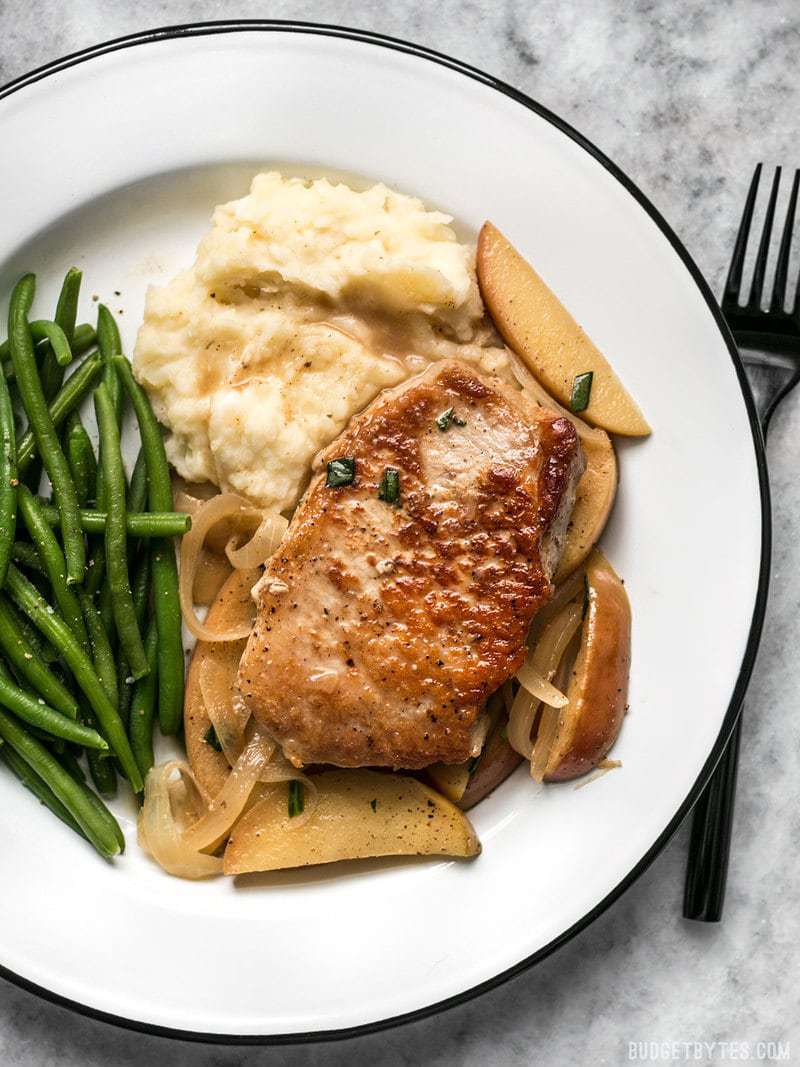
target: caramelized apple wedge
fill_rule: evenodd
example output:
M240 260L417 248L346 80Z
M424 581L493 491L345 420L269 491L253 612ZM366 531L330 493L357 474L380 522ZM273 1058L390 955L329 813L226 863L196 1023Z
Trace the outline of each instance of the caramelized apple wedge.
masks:
M278 784L237 823L224 853L224 873L233 875L389 855L442 855L468 857L478 855L481 846L467 817L448 800L417 779L389 773L360 769L327 771L313 776L317 796L311 810L293 820L288 814L288 785Z
M577 487L575 504L567 530L563 552L553 580L558 585L582 564L598 540L606 524L616 495L618 476L616 455L610 439L603 431L593 430L590 435L581 435L581 443L586 459L586 467Z
M546 389L570 409L576 378L588 372L592 374L588 403L581 413L589 422L612 433L628 436L644 436L650 433L650 428L638 407L600 351L531 266L492 223L486 222L481 229L477 250L477 275L483 299L499 331L510 348L520 356Z
M558 713L558 721L545 767L544 778L548 781L562 781L580 776L594 767L605 757L616 739L624 717L627 701L631 643L631 614L629 601L623 584L601 552L595 548L587 562L585 571L588 588L588 605L581 635L581 643L571 674L567 691L568 703Z

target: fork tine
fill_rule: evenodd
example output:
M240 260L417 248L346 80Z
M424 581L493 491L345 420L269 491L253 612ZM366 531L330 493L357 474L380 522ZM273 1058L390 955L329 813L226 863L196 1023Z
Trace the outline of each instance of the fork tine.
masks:
M758 163L753 174L737 236L724 293L723 302L739 303L743 270L753 212L762 169L762 163Z
M796 169L789 199L776 267L770 310L774 312L784 310L788 272L798 191L800 184L800 171Z
M766 268L775 209L781 174L781 167L776 167L772 187L765 217L755 265L748 307L755 310L760 307L763 291Z

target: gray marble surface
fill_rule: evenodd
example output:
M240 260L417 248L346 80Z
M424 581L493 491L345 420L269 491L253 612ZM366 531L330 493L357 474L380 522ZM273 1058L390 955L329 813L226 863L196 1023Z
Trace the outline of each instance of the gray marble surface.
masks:
M800 686L800 488L797 477L800 395L786 402L774 422L769 445L775 516L775 566L766 632L749 698L726 914L721 926L698 926L680 918L687 826L632 889L596 923L544 964L486 996L432 1019L382 1034L338 1044L269 1050L202 1047L134 1034L81 1018L0 981L0 1063L26 1065L318 1063L431 1064L614 1064L629 1061L629 1042L718 1042L715 1050L687 1050L697 1063L734 1058L721 1042L751 1042L750 1057L758 1057L757 1041L790 1041L792 1059L800 1059L800 805L800 720L797 709ZM523 89L574 124L619 163L664 213L719 293L747 181L756 160L798 166L800 6L796 0L512 0L504 2L326 0L246 2L215 0L75 0L67 5L56 0L0 0L0 83L63 54L134 30L195 20L265 16L313 20L367 28L417 41L472 63Z

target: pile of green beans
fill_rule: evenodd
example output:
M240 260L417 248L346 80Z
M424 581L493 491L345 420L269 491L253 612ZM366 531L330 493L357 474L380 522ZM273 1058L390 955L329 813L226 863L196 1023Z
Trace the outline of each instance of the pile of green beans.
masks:
M65 277L52 318L31 319L36 277L26 273L15 286L9 303L8 338L0 347L0 761L54 814L108 859L124 849L124 835L100 797L113 798L121 775L138 796L153 761L153 730L156 719L163 734L175 734L180 729L184 683L184 663L174 539L190 529L190 518L173 510L172 490L162 436L147 397L134 378L112 313L100 303L96 327L77 323L82 272L72 267ZM140 430L141 448L128 482L119 438L128 402ZM92 400L100 439L97 454L80 412Z

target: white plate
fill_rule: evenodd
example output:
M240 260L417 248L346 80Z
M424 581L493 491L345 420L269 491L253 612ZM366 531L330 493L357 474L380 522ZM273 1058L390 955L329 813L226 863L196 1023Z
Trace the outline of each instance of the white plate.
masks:
M473 70L413 47L362 34L263 24L144 35L86 52L19 81L0 94L2 241L0 291L7 293L20 270L40 275L41 308L50 307L63 271L73 262L85 270L87 316L92 292L118 310L127 347L132 346L147 286L188 263L214 203L245 192L251 172L267 166L377 178L451 212L469 234L488 216L523 250L610 358L655 428L651 440L621 447L622 490L603 547L626 580L635 615L631 709L614 754L624 767L583 789L568 784L537 791L522 770L473 813L484 854L474 863L419 861L365 864L256 878L238 886L228 879L196 884L167 878L136 847L131 808L120 808L130 848L114 865L103 863L5 774L0 775L3 847L0 960L8 976L45 994L132 1025L204 1034L278 1038L373 1026L462 997L541 957L600 912L648 863L684 814L719 752L752 663L762 612L768 542L760 481L764 468L735 355L709 293L677 239L634 187L588 143L532 102Z

